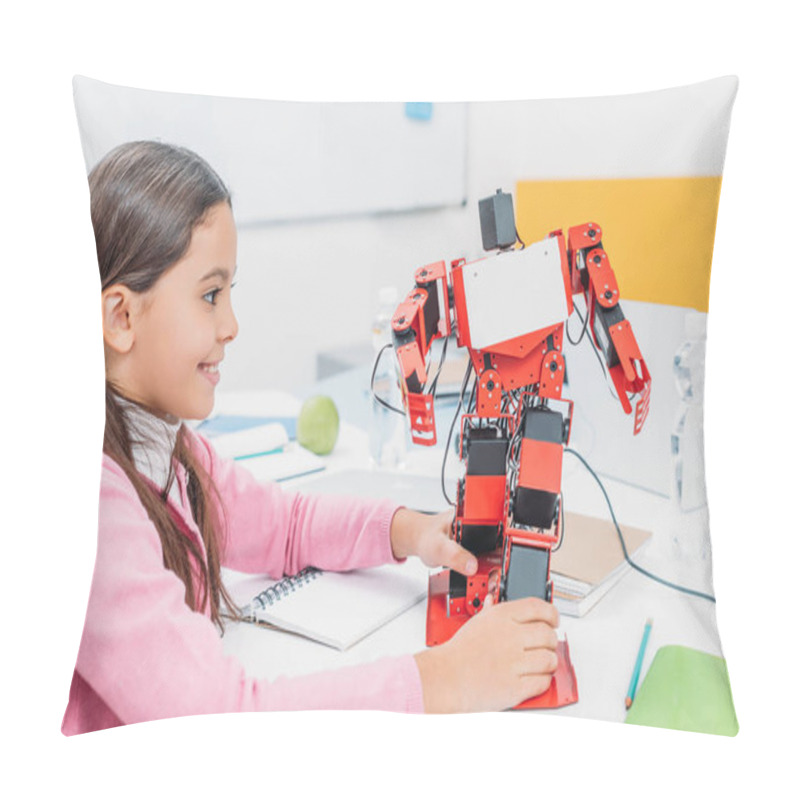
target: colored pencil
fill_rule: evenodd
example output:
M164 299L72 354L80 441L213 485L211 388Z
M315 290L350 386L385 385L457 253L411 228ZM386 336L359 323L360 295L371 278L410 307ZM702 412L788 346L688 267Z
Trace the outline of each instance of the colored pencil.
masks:
M648 618L645 625L642 638L625 702L626 709L630 709L635 696L647 643L649 637L653 622L652 618Z

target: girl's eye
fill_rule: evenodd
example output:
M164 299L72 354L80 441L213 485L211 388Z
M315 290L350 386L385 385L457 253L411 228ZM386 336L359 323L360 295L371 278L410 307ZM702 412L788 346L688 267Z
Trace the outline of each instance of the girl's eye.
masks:
M203 295L203 299L210 303L212 305L216 305L216 299L218 294L224 290L221 288L216 288ZM237 283L233 282L230 287L232 289Z

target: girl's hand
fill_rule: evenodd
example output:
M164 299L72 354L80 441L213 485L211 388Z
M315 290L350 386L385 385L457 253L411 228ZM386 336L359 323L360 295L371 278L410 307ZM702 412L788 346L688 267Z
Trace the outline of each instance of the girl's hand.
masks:
M434 515L425 514L402 508L396 512L392 521L390 534L393 553L399 559L414 555L418 556L427 567L447 567L467 576L474 574L478 566L476 557L452 539L452 527L455 511L449 511Z
M558 624L558 613L553 605L537 598L528 598L496 604L487 596L483 609L462 626L452 638L443 644L416 654L415 658L421 677L425 712L432 713L502 710L513 707L528 698L537 696L548 689L558 664L556 628Z

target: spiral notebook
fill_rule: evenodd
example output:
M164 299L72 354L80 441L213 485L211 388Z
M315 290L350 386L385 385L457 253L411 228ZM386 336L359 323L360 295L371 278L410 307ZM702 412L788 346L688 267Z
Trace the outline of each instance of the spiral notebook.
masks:
M294 575L274 582L265 576L252 576L225 570L224 579L234 601L240 606L246 621L295 633L340 650L345 650L421 601L427 595L428 569L415 558L404 563L342 573L323 571L310 567Z

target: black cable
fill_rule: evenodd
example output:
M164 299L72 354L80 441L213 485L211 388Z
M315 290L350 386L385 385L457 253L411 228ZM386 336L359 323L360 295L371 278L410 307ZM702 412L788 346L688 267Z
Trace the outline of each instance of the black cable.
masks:
M651 573L631 560L626 547L625 542L615 515L610 499L602 482L595 472L583 457L576 451L570 448L565 448L565 452L572 454L579 459L593 477L601 489L611 514L622 549L626 560L630 566L645 576L670 588L708 600L715 603L717 599L712 595L708 594L673 583Z
M588 327L589 314L587 309L586 319L582 320L583 326L580 335L576 341L573 341L570 335L569 328L569 318L565 322L565 330L568 341L574 346L578 346L583 339ZM577 306L573 306L579 317L581 316Z
M559 507L560 531L560 535L556 546L551 549L551 554L557 552L561 547L563 543L565 535L565 511L564 507L563 490L560 494Z
M446 501L452 508L457 504L450 500L445 487L445 468L456 419L457 419L462 406L464 393L472 370L472 363L470 359L465 372L459 396L459 401L451 423L446 444L444 450L441 471L441 487L443 495Z
M473 383L468 404L466 407L466 413L473 413L474 409L475 409L476 399L475 395L477 386L477 375L476 379ZM472 367L471 361L469 367Z
M373 398L383 407L400 415L405 417L405 411L397 408L388 403L378 396L375 390L374 385L375 378L378 366L383 353L386 349L394 346L390 343L388 343L380 350L376 357L372 373L370 384L370 388Z
M608 376L607 367L600 355L599 350L595 344L593 337L589 336L588 339L591 349L599 363L606 381L607 388L614 399L617 401L618 397L608 384ZM588 323L589 317L589 310L587 306L586 312L587 312L585 321L578 308L574 305L574 309L583 324L585 329ZM580 338L583 339L583 333Z
M448 345L449 337L445 337L437 371L430 385L428 393L435 396L436 385L444 363Z

